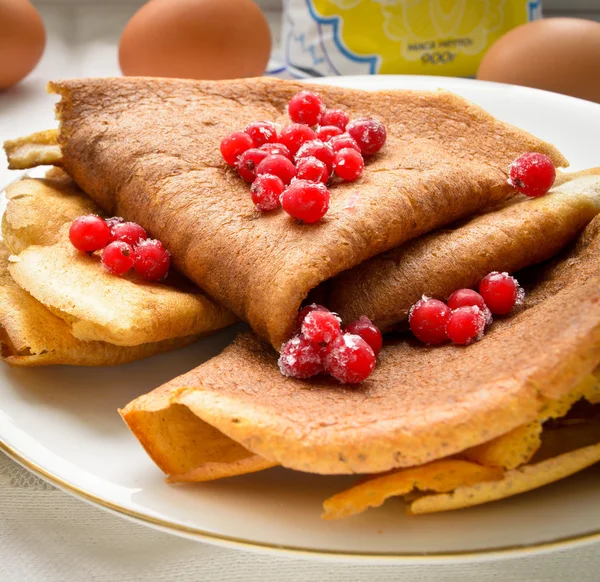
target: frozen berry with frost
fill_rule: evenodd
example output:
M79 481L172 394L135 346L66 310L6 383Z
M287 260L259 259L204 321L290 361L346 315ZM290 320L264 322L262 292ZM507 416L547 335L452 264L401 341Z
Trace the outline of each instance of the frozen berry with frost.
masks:
M330 345L324 360L325 369L329 374L340 382L346 384L352 384L359 383L365 380L370 376L374 369L376 364L376 357L374 352L367 342L359 336L354 334L344 333L336 338Z
M296 165L296 178L300 180L304 180L326 184L329 179L329 172L327 166L321 161L314 157L307 157L299 159Z
M160 241L155 239L146 239L138 244L134 249L134 270L143 278L150 281L157 281L165 278L170 268L171 258L169 251L165 249Z
M302 336L296 336L281 346L280 356L278 361L279 369L284 376L303 379L311 377L323 372L323 365L319 346L314 344Z
M247 182L253 182L256 176L256 171L257 167L268 155L267 151L257 148L251 148L241 154L236 164L237 171L241 178Z
M87 215L76 218L72 223L69 232L69 237L71 242L75 248L83 252L93 252L102 249L108 244L110 236L110 230L104 219L96 215Z
M419 340L428 345L435 345L443 343L448 339L446 331L446 327L451 311L449 307L441 301L423 296L423 298L413 305L409 313L409 325L412 332Z
M277 142L277 131L275 127L272 123L265 121L255 121L247 126L244 131L250 136L253 142L253 147L259 147L267 143L273 143Z
M148 236L144 228L138 224L133 222L124 222L114 225L110 230L111 232L109 242L121 241L133 246L149 237Z
M335 155L333 166L335 173L341 178L346 181L352 181L357 179L362 175L364 168L364 161L361 153L351 148L345 148L338 151Z
M222 139L220 146L220 150L223 158L228 165L235 165L240 155L254 146L253 140L246 132L237 131Z
M322 115L320 121L321 125L326 126L335 126L344 131L349 121L349 116L345 111L338 109L326 109Z
M316 134L309 126L301 124L292 124L283 128L280 133L279 139L279 143L287 147L287 148L292 155L295 155L299 148L307 141L316 139Z
M381 150L386 141L387 135L386 129L384 124L377 120L372 118L361 118L350 122L346 129L347 133L356 141L360 148L362 154L365 156L373 155Z
M321 183L310 182L306 180L295 180L286 189L282 195L281 201L284 211L297 220L310 224L318 221L326 214L329 208L330 196L329 191L325 185Z
M333 165L335 154L331 146L318 139L315 139L304 143L297 152L295 158L297 163L299 159L307 157L315 157L324 163L331 172L331 170Z
M509 175L509 184L524 195L531 197L539 197L545 195L555 182L556 172L553 162L546 155L539 153L525 153L517 158L510 166Z
M472 289L459 289L451 294L447 302L449 309L454 310L466 306L477 306L483 313L486 320L486 324L490 324L492 321L492 315L481 295Z
M316 138L326 142L330 140L333 137L341 135L343 133L341 129L336 126L332 125L326 126L328 125L323 125L318 127L316 131Z
M105 221L110 230L112 231L113 227L118 224L121 224L125 222L125 219L121 217L115 216L105 219Z
M363 315L359 317L359 319L352 322L347 325L344 330L347 333L358 335L369 344L376 356L379 353L382 347L383 340L381 332L372 322L367 316Z
M508 314L513 309L516 304L522 303L524 296L524 291L520 286L517 280L507 273L492 272L485 277L479 284L479 292L483 298L487 307L493 314L500 315Z
M329 311L313 310L305 316L301 329L302 336L314 343L323 344L330 344L341 332L341 319L336 314Z
M347 133L342 134L334 137L329 140L329 144L336 153L342 149L349 148L354 149L360 153L361 151L359 146L355 140Z
M283 181L279 177L269 174L259 174L251 185L251 197L257 209L263 211L269 211L277 209L280 205L280 198L285 188Z
M313 311L320 311L329 312L329 309L319 304L314 303L305 306L301 308L298 312L296 319L294 331L295 334L299 334L301 330L302 324L306 316Z
M290 101L288 107L288 112L290 117L293 122L313 126L319 123L320 118L325 110L325 104L322 99L317 93L310 91L301 91L294 96Z
M133 267L134 259L134 252L132 247L128 243L121 241L115 241L108 244L103 250L101 259L104 266L110 273L117 275L122 275L128 272Z
M277 176L282 180L285 185L289 184L296 174L296 167L289 159L282 155L269 155L260 162L256 170L257 176L264 174L268 174Z
M446 332L450 340L457 345L468 345L480 339L483 335L486 323L486 319L482 310L478 306L472 305L457 308L450 313L446 327Z
M269 155L282 155L286 157L291 161L293 161L293 157L288 148L284 145L280 143L267 143L258 148L264 151Z

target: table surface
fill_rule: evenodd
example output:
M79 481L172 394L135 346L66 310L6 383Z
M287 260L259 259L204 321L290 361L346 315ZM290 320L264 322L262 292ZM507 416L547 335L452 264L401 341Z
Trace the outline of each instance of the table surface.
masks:
M572 579L581 582L597 580L600 569L600 544L545 555L485 563L425 566L344 564L278 557L215 547L177 538L127 521L77 500L45 483L0 453L0 581L23 581L120 580L178 580L269 581L406 580L417 582L473 581L546 582ZM140 2L136 1L92 3L64 1L37 2L48 32L47 50L38 68L20 85L0 95L0 141L54 125L52 106L53 98L45 94L45 83L52 78L119 74L116 51L119 33ZM0 154L0 188L18 177L18 173L8 172ZM279 30L278 13L269 13L275 39Z

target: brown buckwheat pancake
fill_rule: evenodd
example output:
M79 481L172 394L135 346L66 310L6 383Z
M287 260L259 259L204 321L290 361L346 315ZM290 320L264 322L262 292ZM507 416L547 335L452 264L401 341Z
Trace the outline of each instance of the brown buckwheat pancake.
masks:
M558 167L568 163L554 147L520 130L499 121L475 105L445 91L433 92L397 91L370 92L321 86L315 87L329 107L346 109L353 117L376 116L387 126L388 140L383 150L368 161L368 169L358 181L337 185L332 190L332 204L327 216L316 225L299 225L282 211L259 215L249 197L249 187L222 161L218 147L223 137L259 118L287 124L286 106L291 96L310 85L265 78L214 82L135 78L71 80L51 83L49 89L62 97L57 109L60 126L58 140L62 156L55 159L107 213L121 215L144 226L172 252L175 266L211 295L249 323L257 333L277 348L290 336L296 312L309 291L323 281L371 257L440 226L499 203L515 193L506 182L509 164L526 150L546 153ZM38 143L41 159L45 156L44 137L7 143L8 158L14 167L22 166Z
M253 334L243 334L218 357L158 389L169 393L158 408L146 409L143 399L131 402L121 414L149 452L159 447L189 448L179 429L179 414L194 415L263 459L302 471L327 474L384 472L394 468L416 466L456 454L496 438L525 425L561 412L561 406L568 408L588 378L600 362L600 216L586 228L577 245L548 268L539 272L529 288L524 306L511 318L497 320L483 340L465 348L449 345L430 348L402 338L382 349L377 367L369 380L350 388L326 378L304 381L282 377L278 369L276 353ZM171 428L159 419L169 414Z

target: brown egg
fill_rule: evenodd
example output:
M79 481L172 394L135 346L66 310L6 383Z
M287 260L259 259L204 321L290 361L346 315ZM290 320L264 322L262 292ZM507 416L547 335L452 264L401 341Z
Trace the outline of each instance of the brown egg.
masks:
M5 89L17 83L32 71L42 56L45 45L45 30L40 16L29 0L0 0L0 90Z
M141 8L129 21L121 37L119 48L119 62L123 75L176 77L200 79L220 79L259 76L264 72L270 55L271 45L270 31L264 15L252 0L152 0Z
M517 27L500 38L488 51L481 62L477 75L478 79L521 85L557 92L593 101L600 102L600 23L588 20L571 18L551 18L533 22Z

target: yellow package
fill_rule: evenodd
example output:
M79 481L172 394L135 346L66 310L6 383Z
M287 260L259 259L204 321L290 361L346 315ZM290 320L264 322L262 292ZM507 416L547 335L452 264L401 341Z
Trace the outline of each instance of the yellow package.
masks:
M402 74L473 77L485 52L499 37L515 27L541 17L541 0L286 0L284 7L284 20L282 42L287 70L293 75L300 77L366 74Z

